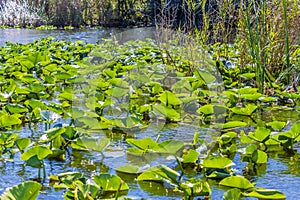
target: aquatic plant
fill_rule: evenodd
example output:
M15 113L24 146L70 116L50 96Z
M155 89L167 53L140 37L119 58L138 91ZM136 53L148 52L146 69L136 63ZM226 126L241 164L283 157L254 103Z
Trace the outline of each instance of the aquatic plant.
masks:
M77 172L68 172L50 176L51 184L54 188L64 190L64 199L92 199L125 196L127 191L132 189L129 183L138 184L145 192L150 185L159 183L162 191L177 191L176 196L187 198L212 195L213 186L221 186L226 192L224 198L238 198L244 196L250 196L258 198L285 198L284 194L276 190L258 188L248 179L248 175L257 176L269 162L273 152L297 157L296 145L299 141L299 122L292 122L291 126L279 118L262 119L256 116L270 108L281 109L287 108L276 104L287 97L293 99L297 105L300 94L285 92L279 86L272 96L261 93L255 85L241 83L241 79L253 77L253 72L246 74L251 69L223 68L224 83L235 82L228 86L228 90L217 91L219 78L214 71L214 64L208 54L198 63L202 68L196 66L194 61L183 56L193 55L180 52L181 58L176 53L187 46L178 47L169 41L168 52L153 41L118 43L109 39L98 45L85 44L81 41L73 42L57 41L50 38L27 44L16 44L8 43L0 49L1 54L0 83L0 99L1 103L0 120L1 129L0 140L0 152L3 159L7 161L21 158L25 164L39 169L38 178L42 178L39 170L44 169L44 181L46 174L45 169L46 163L59 161L65 163L76 158L77 154L92 155L87 160L93 164L93 175ZM182 139L170 138L164 132L178 126L196 127L198 132L190 138L185 137L190 133L182 133ZM103 164L115 156L124 158L127 162L103 170ZM31 129L31 135L19 135L18 129L30 124L43 128ZM245 162L244 175L236 169L235 165L239 165L238 157L241 162ZM147 132L146 136L140 132Z

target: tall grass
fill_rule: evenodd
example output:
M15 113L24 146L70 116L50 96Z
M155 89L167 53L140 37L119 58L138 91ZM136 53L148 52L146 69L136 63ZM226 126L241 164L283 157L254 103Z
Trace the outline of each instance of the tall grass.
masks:
M247 5L245 0L242 5L245 9L241 11L241 16L245 16L244 18L240 18L239 27L239 34L237 38L238 41L244 44L241 50L245 52L249 48L251 57L247 56L247 52L243 54L244 65L253 66L256 76L256 82L257 86L261 92L270 87L275 83L280 83L290 84L291 70L295 73L299 73L299 69L295 68L296 58L293 58L293 66L291 63L291 54L295 55L295 53L299 47L299 29L300 23L299 19L300 15L299 10L298 0L290 1L283 0L280 2L273 0L263 0L256 3L258 1L251 0L249 5Z

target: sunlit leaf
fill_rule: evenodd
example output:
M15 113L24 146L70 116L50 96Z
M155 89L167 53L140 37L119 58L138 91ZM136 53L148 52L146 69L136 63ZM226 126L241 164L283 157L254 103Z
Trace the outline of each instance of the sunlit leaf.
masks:
M240 200L242 192L238 189L236 188L232 188L234 189L231 189L225 192L223 196L223 200Z
M221 169L233 166L234 164L229 158L221 157L210 156L210 157L205 158L203 162L203 166L206 168L216 168Z
M138 166L132 165L123 165L125 166L121 166L116 169L117 173L118 172L129 174L138 174L139 168Z
M94 176L94 180L97 185L101 188L101 190L108 192L111 192L124 191L129 189L128 185L119 177L115 175L109 174L101 174Z
M246 190L254 187L254 186L250 181L245 178L241 176L231 176L226 178L222 180L221 180L219 184L223 186L232 187L241 189Z
M46 159L45 158L52 153L52 151L48 148L50 147L39 146L35 146L29 149L25 152L22 154L21 159L21 160L25 160L25 161L29 159L34 156L38 156L36 157L40 160Z
M271 199L276 200L274 199L279 199L281 200L286 199L286 196L282 193L279 191L271 189L257 188L256 187L253 191L249 192L244 192L243 195L246 196L251 197L255 197L259 199Z
M22 183L21 183L11 188L7 188L5 192L0 196L1 199L14 200L21 200L19 199L26 200L36 200L42 187L38 182L31 181L27 181Z
M144 172L140 175L138 176L137 180L140 181L159 181L157 182L168 181L173 183L177 183L177 180L180 174L179 173L164 165L158 165L160 166L156 166L149 168Z
M198 152L192 149L190 149L186 155L185 153L182 157L182 162L185 163L194 163L198 160L199 154Z

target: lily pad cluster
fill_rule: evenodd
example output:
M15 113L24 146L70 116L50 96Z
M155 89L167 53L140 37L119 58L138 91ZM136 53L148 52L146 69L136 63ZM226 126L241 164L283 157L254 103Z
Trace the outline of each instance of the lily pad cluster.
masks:
M56 41L52 37L27 44L13 44L8 42L0 50L0 143L1 159L8 161L20 158L26 165L38 168L38 178L46 181L45 160L59 160L64 162L78 151L101 153L101 162L106 163L106 151L117 143L114 135L120 135L118 142L126 144L122 151L126 156L128 163L111 170L117 174L98 171L90 176L80 172L67 172L50 176L50 186L57 190L65 190L64 199L86 199L115 198L126 195L131 188L127 181L129 176L143 188L148 188L153 184L158 183L160 188L173 191L179 196L191 199L200 196L211 197L213 185L225 189L224 199L238 199L243 196L249 196L261 199L284 199L286 195L276 190L255 187L249 176L254 176L265 167L271 153L298 155L294 145L300 141L300 122L288 123L269 118L266 123L255 116L269 105L277 106L280 99L289 98L293 100L293 106L298 105L299 93L290 94L279 89L274 95L260 94L254 85L249 84L241 89L238 84L227 85L238 70L233 68L233 72L216 64L203 49L196 50L204 55L201 61L184 56L186 49L173 45L166 49L151 40L132 42L121 44L111 40L105 40L100 44L94 45L81 42L73 42ZM195 133L193 138L188 138L184 141L172 138L161 140L158 135L165 137L164 129L183 124L195 127L204 127L211 131ZM28 192L33 194L28 199L35 198L42 185L35 182L27 181L7 190L1 197L13 196L17 200L19 192ZM236 172L234 159L238 156L247 164L243 172ZM143 130L154 130L153 137L143 137ZM22 135L20 130L27 127L32 131L31 135ZM147 165L142 167L133 163L135 159L145 161ZM154 166L152 161L159 158L164 164ZM216 72L217 68L221 70L223 81ZM210 141L205 140L205 135L209 135ZM195 174L192 178L189 174L190 170ZM252 75L244 74L243 79ZM43 169L43 178L39 173ZM45 126L40 130L40 124Z

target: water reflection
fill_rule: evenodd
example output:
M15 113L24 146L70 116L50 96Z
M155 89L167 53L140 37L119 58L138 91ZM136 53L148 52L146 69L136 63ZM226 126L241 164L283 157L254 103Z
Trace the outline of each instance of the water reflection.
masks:
M114 28L105 28L101 29L65 30L45 30L23 29L0 29L0 36L1 34L0 42L0 46L4 46L6 41L9 41L13 43L27 43L32 42L41 38L52 37L58 40L62 40L71 41L81 40L87 43L96 43L104 38L108 38L112 36L116 39L122 43L129 40L138 40L136 39L144 40L147 38L154 38L154 33L153 28L138 28L134 29Z

